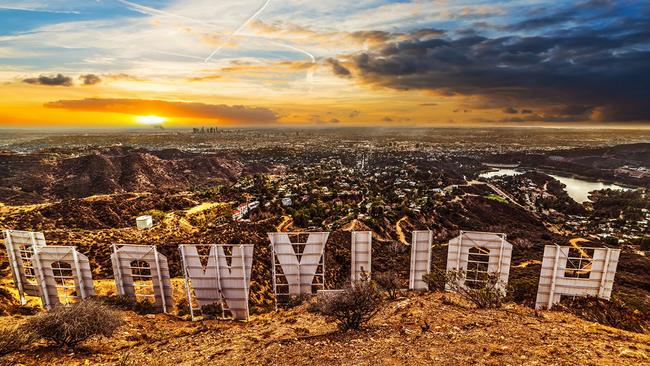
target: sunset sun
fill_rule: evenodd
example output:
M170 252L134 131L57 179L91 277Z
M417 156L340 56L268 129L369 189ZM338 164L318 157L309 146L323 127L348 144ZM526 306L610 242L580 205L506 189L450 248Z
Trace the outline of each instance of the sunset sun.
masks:
M136 121L141 124L152 125L159 125L165 122L167 119L163 117L154 115L149 115L147 116L138 116L136 117Z

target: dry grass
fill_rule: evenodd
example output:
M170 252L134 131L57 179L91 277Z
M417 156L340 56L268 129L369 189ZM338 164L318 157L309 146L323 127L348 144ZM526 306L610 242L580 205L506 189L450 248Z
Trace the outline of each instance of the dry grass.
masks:
M649 325L640 312L632 310L619 300L614 300L610 301L594 297L578 297L574 299L566 299L554 307L554 309L562 310L573 314L580 318L590 321L629 331L643 333L650 331Z
M68 306L62 306L36 316L30 319L23 329L59 346L73 348L93 337L98 336L110 337L123 323L121 314L109 308L101 302L94 300L85 300Z
M68 352L52 348L43 348L8 355L0 360L10 364L20 363L27 366L46 365L136 365L165 364L180 366L201 364L234 365L366 365L406 364L411 365L451 365L552 364L556 365L595 364L640 365L650 361L650 335L626 332L579 319L563 312L545 311L538 316L533 309L507 303L502 309L479 310L455 305L463 300L455 294L423 293L408 293L406 298L386 303L363 331L338 332L337 325L321 315L306 311L307 304L288 310L255 316L247 323L224 321L189 322L162 314L141 316L131 312L124 312L127 322L111 339L92 338L84 344L93 353ZM0 317L0 323L14 322L16 318ZM443 304L442 297L454 299L453 305ZM425 332L425 323L431 325Z
M0 329L0 356L18 351L24 349L34 343L38 339L34 333L26 329L20 325L12 325Z

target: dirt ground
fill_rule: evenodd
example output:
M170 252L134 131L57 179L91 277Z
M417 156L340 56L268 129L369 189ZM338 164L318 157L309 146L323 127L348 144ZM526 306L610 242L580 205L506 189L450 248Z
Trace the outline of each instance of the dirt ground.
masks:
M141 316L131 312L123 312L127 322L112 339L96 339L87 343L84 350L73 352L38 344L31 349L0 358L0 365L226 365L420 365L577 365L650 365L650 335L627 332L584 321L566 313L545 311L537 313L531 309L510 303L500 310L476 310L465 305L451 294L410 293L408 297L389 302L364 330L340 333L334 323L317 314L310 313L306 304L293 309L255 316L247 323L227 321L190 322L173 316L161 314ZM25 317L0 317L0 325L23 321Z

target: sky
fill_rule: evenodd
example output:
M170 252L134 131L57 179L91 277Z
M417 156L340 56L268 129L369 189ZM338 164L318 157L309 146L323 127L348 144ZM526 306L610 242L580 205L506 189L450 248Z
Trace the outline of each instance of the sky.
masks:
M165 127L314 125L319 126L374 125L405 126L419 125L490 126L650 126L650 1L601 0L557 1L514 0L510 1L306 0L0 0L0 127L129 127L161 124Z

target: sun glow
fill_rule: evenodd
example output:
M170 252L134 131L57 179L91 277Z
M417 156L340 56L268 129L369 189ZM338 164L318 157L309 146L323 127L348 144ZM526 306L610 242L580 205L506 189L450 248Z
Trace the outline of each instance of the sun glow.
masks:
M165 122L167 119L163 117L152 115L148 115L150 116L137 116L136 119L138 123L149 125L159 125Z

